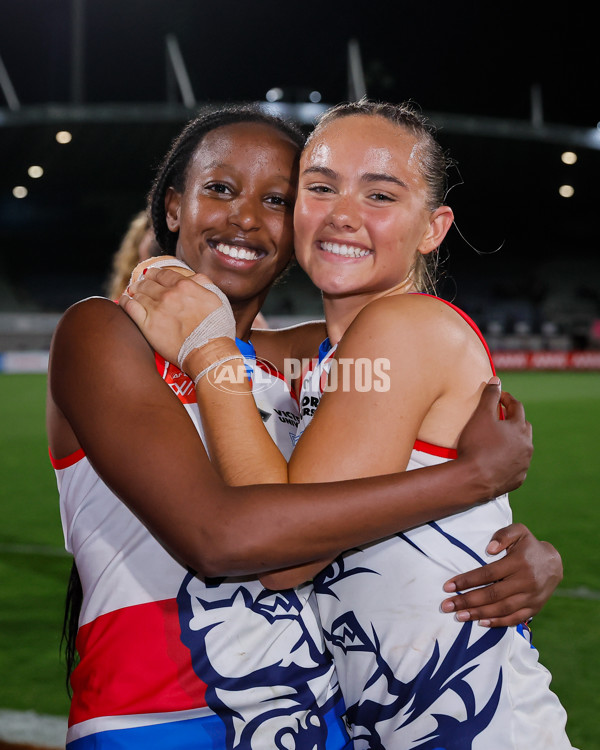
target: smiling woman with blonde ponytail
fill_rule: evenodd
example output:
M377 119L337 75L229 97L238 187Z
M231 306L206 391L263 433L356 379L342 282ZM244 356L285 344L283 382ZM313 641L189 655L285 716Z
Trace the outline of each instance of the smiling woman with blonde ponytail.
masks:
M405 471L405 477L427 476L456 467L470 418L495 374L489 351L474 322L455 306L423 291L425 259L435 255L454 219L452 209L444 204L446 159L425 119L410 106L361 102L337 106L318 123L301 155L294 218L295 258L322 292L327 331L316 361L302 379L297 444L288 464L266 432L252 400L249 382L241 381L235 390L218 388L219 365L197 380L196 395L203 418L211 460L231 484L277 482L315 490L326 480L362 482L365 478ZM487 502L451 509L447 492L468 493L469 480L459 475L447 478L435 511L423 483L413 494L411 508L425 510L422 521L409 521L381 541L361 545L339 542L339 556L325 555L301 565L261 575L262 582L271 589L286 589L312 579L326 641L333 656L347 710L346 719L356 749L453 748L564 750L572 747L565 733L566 714L555 695L548 690L549 676L531 645L525 620L532 614L527 598L511 588L519 607L497 611L486 589L471 592L470 604L438 601L444 585L469 586L461 572L475 565L495 569L488 545L495 530L513 520L507 495L496 490ZM185 309L172 316L173 287L167 271L157 270L134 289L125 307L160 353L177 350L182 332L197 325L204 297L210 312L210 295L197 286ZM235 351L232 342L218 339L189 354L182 366L192 378ZM364 388L364 365L387 361L388 388ZM359 514L350 502L342 501L348 518L367 517L379 509L375 496L366 496ZM316 512L311 537L318 540L323 534L322 517ZM335 388L329 374L344 366L347 377ZM456 618L444 613L457 609Z

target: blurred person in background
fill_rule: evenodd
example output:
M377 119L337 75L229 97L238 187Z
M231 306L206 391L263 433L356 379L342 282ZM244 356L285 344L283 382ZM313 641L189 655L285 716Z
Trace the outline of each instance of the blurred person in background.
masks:
M112 261L112 271L106 283L106 294L111 299L117 300L128 285L133 270L138 263L161 253L160 247L156 241L150 219L145 210L137 213L132 219L117 251L114 255Z
M112 271L106 285L106 293L109 299L117 300L128 286L133 271L139 263L156 256L160 255L162 251L155 237L154 230L148 214L145 210L139 212L131 221L119 247L112 260ZM253 327L263 329L269 328L269 323L263 314L259 311L253 323Z

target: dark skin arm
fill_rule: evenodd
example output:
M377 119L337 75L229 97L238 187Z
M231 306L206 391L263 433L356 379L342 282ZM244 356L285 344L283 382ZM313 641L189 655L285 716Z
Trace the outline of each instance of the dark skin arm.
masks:
M499 560L450 579L444 586L446 592L457 591L461 593L444 601L441 609L446 612L456 612L456 618L462 621L477 620L482 626L501 627L514 625L527 620L539 612L549 599L563 577L562 561L559 553L550 543L538 540L527 527L520 523L514 523L494 533L487 551L493 554L506 549L508 554Z
M456 512L498 492L500 484L506 490L506 454L514 458L509 486L516 487L523 481L531 452L530 431L518 406L508 405L512 419L500 424L495 417L500 388L490 385L460 445L461 459L428 470L333 484L229 487L215 474L187 412L157 372L153 352L135 325L120 308L106 299L92 298L70 308L57 327L51 349L49 375L48 430L51 452L60 459L81 447L101 477L175 557L205 576L230 575L262 572L333 556L337 551L384 537L397 529L423 523L442 502L447 513ZM498 458L496 463L484 460L479 449L483 432L490 433ZM365 494L373 501L366 507ZM450 488L461 486L460 494Z
M513 625L538 612L550 596L562 577L562 563L556 550L548 543L539 541L521 524L513 524L493 535L503 542L501 549L507 549L507 556L490 565L470 571L461 577L459 589L461 593L445 602L446 611L456 612L471 619L486 618L493 625ZM164 324L170 319L176 329L168 326L162 344L154 342L157 347L176 344L172 352L161 352L169 358L178 352L177 337L188 333L187 324L193 328L199 318L203 318L202 307L207 300L201 300L198 309L198 292L203 293L203 289L186 281L186 294L181 297L179 293L180 277L166 270L153 270L148 274L159 282L143 287L161 302L157 307L150 296L146 301L144 315L140 309L135 321L145 329L151 323L154 335L157 329L153 322ZM325 334L324 325L316 324L283 331L253 332L252 336L258 355L267 358L282 370L284 357L311 358ZM274 586L294 583L300 571L280 571L261 576L264 584ZM483 444L490 449L483 455L489 457L494 455L493 444L487 445L487 440L492 438L492 432L481 431ZM309 564L305 568L304 576L311 577L314 567ZM490 583L489 589L469 589ZM248 482L248 474L244 471L242 481ZM190 323L184 323L187 315Z

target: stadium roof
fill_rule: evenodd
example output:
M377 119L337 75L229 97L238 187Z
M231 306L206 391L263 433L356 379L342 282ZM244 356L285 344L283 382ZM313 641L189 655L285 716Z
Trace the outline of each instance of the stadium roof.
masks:
M600 166L600 104L592 77L595 56L592 24L577 3L550 11L547 4L490 3L404 2L368 7L337 1L276 4L260 0L205 4L197 0L80 0L60 2L21 0L3 8L0 32L0 243L10 251L12 272L23 275L27 267L74 263L94 269L105 268L131 216L143 205L155 164L183 123L206 103L274 98L295 117L309 124L319 108L365 92L374 99L415 100L440 128L440 138L460 164L453 176L451 197L462 233L480 250L504 246L534 258L566 250L584 255L595 250L596 175ZM55 137L59 129L72 133L71 143L59 145ZM575 193L569 200L558 195L561 185L571 185ZM564 151L576 152L577 162L569 165L560 159ZM42 178L28 176L30 166L42 166ZM26 187L26 199L14 198L14 187Z

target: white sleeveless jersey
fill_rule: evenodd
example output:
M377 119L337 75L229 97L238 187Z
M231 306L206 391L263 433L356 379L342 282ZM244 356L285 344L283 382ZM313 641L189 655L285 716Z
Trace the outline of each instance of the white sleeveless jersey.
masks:
M494 532L512 521L507 495L468 511L400 533L382 541L343 553L315 578L314 584L326 640L333 655L347 709L347 721L357 750L565 750L571 747L565 733L566 714L555 695L549 690L550 674L538 661L538 653L531 645L527 627L487 629L472 623L460 623L451 615L440 612L444 582L453 575L497 559L484 551ZM320 359L304 376L300 399L301 418L299 436L311 420L319 403L335 351L325 341L320 350ZM440 463L456 457L455 451L417 441L410 457L409 470ZM480 335L473 323L455 308Z
M67 741L69 750L156 748L163 750L310 748L332 750L347 747L348 739L341 716L344 710L331 659L324 645L311 585L280 592L266 591L256 577L204 579L178 564L96 474L82 450L54 463L59 488L61 516L67 549L74 554L84 591L77 645L81 659L72 676L73 695ZM297 405L280 373L250 357L245 357L265 425L287 458L291 451L298 415ZM156 356L157 366L167 386L174 391L203 435L192 381L178 368Z

